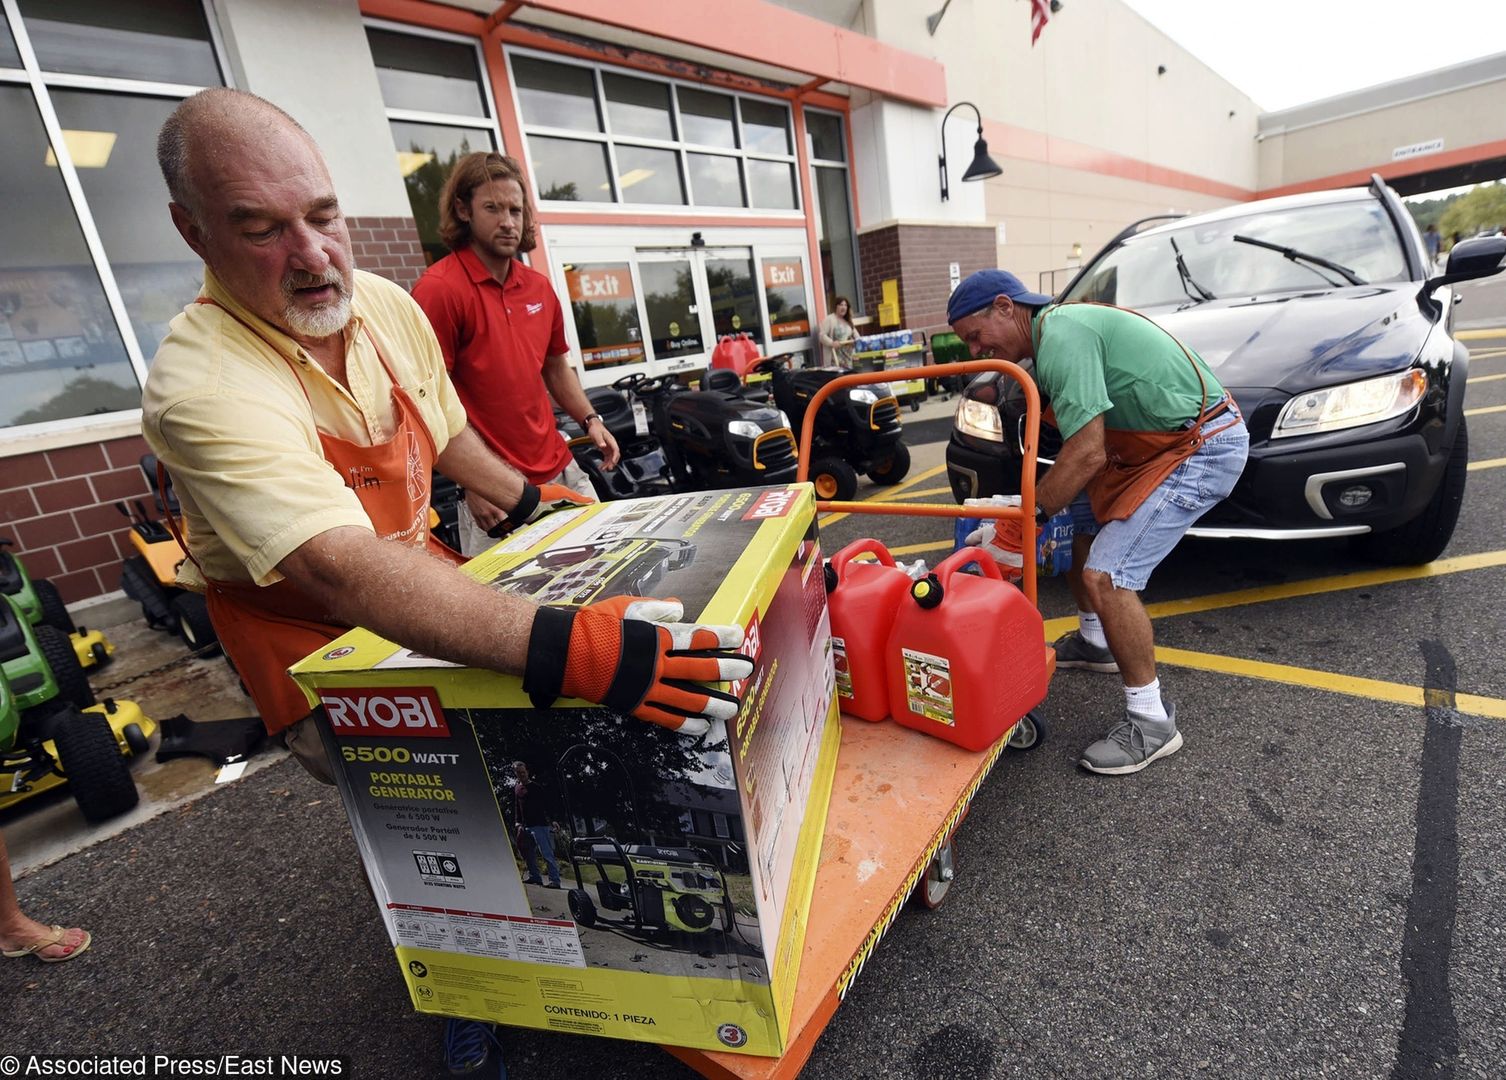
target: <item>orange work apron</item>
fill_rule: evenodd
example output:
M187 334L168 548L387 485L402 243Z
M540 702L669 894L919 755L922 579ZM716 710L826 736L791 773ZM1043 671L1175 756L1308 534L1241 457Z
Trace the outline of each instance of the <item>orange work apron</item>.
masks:
M1104 443L1107 460L1102 470L1088 481L1085 487L1095 519L1102 523L1128 519L1180 464L1200 450L1208 438L1232 427L1242 419L1232 397L1226 396L1209 409L1206 382L1197 363L1179 340L1170 334L1197 374L1201 389L1200 411L1189 427L1170 432L1143 432L1104 428ZM1207 422L1227 411L1233 413L1233 419L1213 431L1204 433L1202 429ZM1131 313L1155 323L1140 312L1092 301L1076 301ZM1054 412L1048 408L1042 418L1055 425ZM1039 350L1038 334L1032 348Z
M268 586L213 580L206 577L208 611L221 644L247 688L269 733L279 732L302 719L310 710L306 697L287 674L287 668L351 629L332 621L329 613L300 587L285 579ZM424 548L459 565L463 558L430 535L428 510L432 468L437 455L432 435L383 356L373 336L363 327L391 383L396 429L390 441L365 446L318 431L323 456L357 496L379 537ZM281 356L282 352L257 329L227 310L229 314ZM197 302L223 306L203 296ZM307 401L308 391L298 379Z

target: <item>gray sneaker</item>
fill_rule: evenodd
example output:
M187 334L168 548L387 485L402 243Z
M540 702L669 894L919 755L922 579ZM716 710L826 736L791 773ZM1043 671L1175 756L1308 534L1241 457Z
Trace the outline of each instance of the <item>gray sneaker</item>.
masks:
M1111 651L1105 646L1100 647L1087 642L1078 630L1074 630L1057 639L1053 646L1057 653L1057 668L1074 668L1106 673L1118 673L1119 667Z
M1126 709L1125 719L1110 730L1104 738L1092 744L1083 751L1079 764L1087 770L1104 775L1124 775L1138 772L1157 759L1171 755L1181 748L1184 740L1175 723L1176 713L1174 703L1163 700L1168 716L1166 721L1156 720Z

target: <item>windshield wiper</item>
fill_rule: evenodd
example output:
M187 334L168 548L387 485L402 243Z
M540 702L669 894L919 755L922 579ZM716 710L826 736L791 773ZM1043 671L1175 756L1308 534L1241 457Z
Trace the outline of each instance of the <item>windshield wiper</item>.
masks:
M1249 244L1278 252L1289 260L1307 262L1336 272L1353 285L1367 284L1352 269L1327 259L1286 246L1243 235L1236 234L1232 237L1233 241Z
M1191 299L1199 302L1213 300L1217 298L1194 280L1190 273L1180 249L1174 237L1167 237L1175 254L1176 265L1184 290Z

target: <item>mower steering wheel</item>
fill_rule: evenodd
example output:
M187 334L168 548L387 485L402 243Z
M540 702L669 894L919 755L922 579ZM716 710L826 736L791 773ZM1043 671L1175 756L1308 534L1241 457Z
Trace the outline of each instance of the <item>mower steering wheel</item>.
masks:
M639 384L650 380L641 372L633 372L619 378L611 383L611 388L618 391L628 391L635 390Z
M775 357L773 358L763 358L758 361L749 369L750 373L762 374L767 372L771 374L781 368L787 368L791 365L788 357Z
M663 375L652 377L644 377L640 375L631 385L631 391L640 396L649 396L660 392L678 382L673 375Z

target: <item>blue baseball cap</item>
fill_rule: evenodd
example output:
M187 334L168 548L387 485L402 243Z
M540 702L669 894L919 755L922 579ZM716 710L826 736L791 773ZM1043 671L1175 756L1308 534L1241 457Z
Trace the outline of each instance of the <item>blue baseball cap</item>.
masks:
M1050 296L1029 291L1015 275L999 269L986 269L971 274L952 292L947 305L947 321L953 324L990 306L998 295L1006 295L1014 302L1037 307L1051 304L1054 300Z

